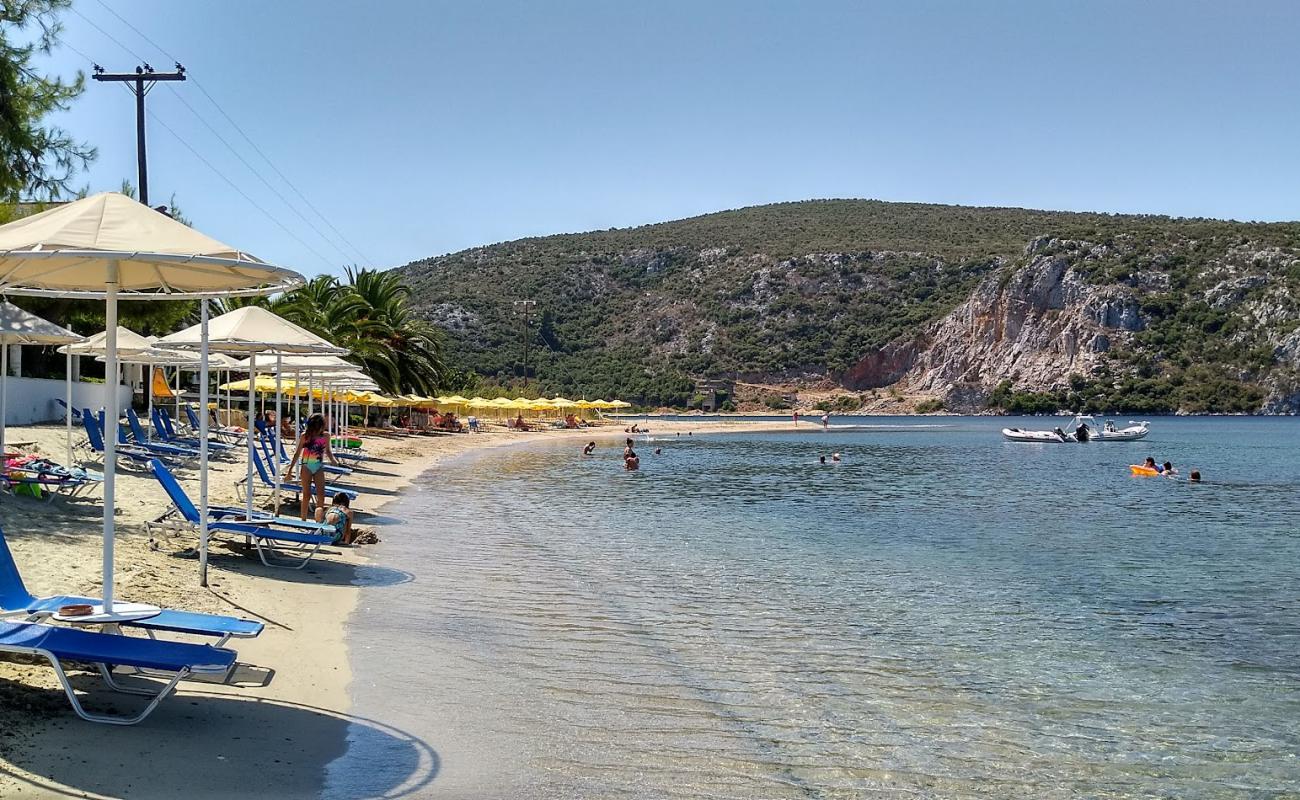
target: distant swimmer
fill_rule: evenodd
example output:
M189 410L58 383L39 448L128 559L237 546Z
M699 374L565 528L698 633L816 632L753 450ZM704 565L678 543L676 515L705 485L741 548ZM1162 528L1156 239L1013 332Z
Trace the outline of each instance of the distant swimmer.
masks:
M1148 456L1143 465L1144 469L1153 470L1157 473L1162 472L1162 467L1156 463L1153 457Z
M832 454L832 461L837 463L841 461L841 456L838 452Z
M1192 470L1189 476L1189 482L1198 482L1198 483L1202 481L1201 474L1198 470Z
M821 455L823 456L820 456L820 463L824 465L824 464L828 463L825 455Z
M656 455L662 455L662 449L657 447L654 451L655 456Z
M591 441L584 447L582 452L584 456L589 456L593 454L596 447L596 441Z
M630 471L634 471L639 469L639 458L636 453L629 448L629 450L625 452L624 458L625 470Z
M634 440L630 437L625 440L625 450L623 455L625 459L635 455L633 448Z
M1161 472L1165 475L1171 477L1178 475L1178 471L1174 468L1171 462L1167 461L1162 464Z

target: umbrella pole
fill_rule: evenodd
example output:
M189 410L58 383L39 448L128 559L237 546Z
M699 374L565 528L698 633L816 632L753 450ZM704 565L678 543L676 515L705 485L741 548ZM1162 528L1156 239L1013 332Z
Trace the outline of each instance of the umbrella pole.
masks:
M146 429L147 433L147 441L152 441L154 431L153 416L153 393L154 365L152 361L146 363L149 370L148 380L145 387L148 397L148 411L147 409L149 423Z
M5 342L0 342L0 458L5 462L0 465L0 474L7 474L8 469L7 462L7 454L5 448L5 438L7 423L7 394L8 360L9 345Z
M280 495L281 469L278 440L282 429L281 417L282 387L282 354L276 353L276 393L274 431L268 431L272 448L271 456L274 466L275 486L273 490L273 514L280 514Z
M251 353L249 357L248 417L246 427L247 453L247 468L246 473L247 489L246 510L249 521L253 518L254 504L253 495L255 486L253 478L255 450L254 435L255 387L256 365L256 353Z
M65 426L67 457L67 465L72 467L73 459L72 432L72 363L73 355L69 351L66 355L65 386Z
M116 453L119 415L117 334L118 314L118 262L112 260L108 264L106 285L105 390L104 470L103 479L103 550L102 575L103 611L112 614L113 604L114 533Z
M209 308L207 298L201 298L200 386L199 390L200 394L199 400L201 409L199 415L200 479L199 538L200 542L199 555L199 582L202 587L208 586L207 576L209 535L208 524L209 501L208 494L208 403L209 381Z

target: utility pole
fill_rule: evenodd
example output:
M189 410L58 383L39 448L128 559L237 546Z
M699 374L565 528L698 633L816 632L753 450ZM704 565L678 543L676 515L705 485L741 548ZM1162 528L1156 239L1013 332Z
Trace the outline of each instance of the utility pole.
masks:
M136 117L137 131L139 200L142 204L149 205L146 155L145 124L145 96L157 81L186 81L185 68L179 63L175 63L176 73L157 73L147 62L141 66L137 66L134 73L106 73L98 64L94 64L92 78L97 81L125 83L136 97Z
M528 382L529 324L530 310L537 305L536 300L526 299L514 301L513 305L517 314L522 308L522 322L521 339L523 354L523 371L524 384L525 388Z

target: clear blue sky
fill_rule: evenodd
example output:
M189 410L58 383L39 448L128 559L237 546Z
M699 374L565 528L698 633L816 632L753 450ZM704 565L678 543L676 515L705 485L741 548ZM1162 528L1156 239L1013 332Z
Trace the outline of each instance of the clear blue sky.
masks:
M176 57L285 175L372 264L382 266L522 236L647 223L754 204L823 196L1279 220L1300 220L1300 2L897 0L893 2L627 1L377 2L105 0L158 46L145 42L97 0L77 0L52 67L65 71L88 66L84 54L112 71L132 69L139 60L90 22L162 70ZM173 192L197 228L307 274L338 270L346 260L237 159L177 98L178 93L331 239L337 240L191 83L157 87L148 100L153 113L322 258L262 215L154 120L149 120L151 199L157 203ZM134 103L122 87L91 83L60 123L99 147L100 157L85 179L93 190L113 189L135 174Z

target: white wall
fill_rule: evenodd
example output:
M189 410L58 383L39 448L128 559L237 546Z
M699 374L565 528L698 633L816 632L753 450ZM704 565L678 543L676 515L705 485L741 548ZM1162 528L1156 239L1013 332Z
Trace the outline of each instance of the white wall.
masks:
M8 377L5 382L6 392L6 425L20 425L41 422L53 422L63 419L63 409L55 400L65 398L66 387L64 380ZM105 385L100 383L73 382L73 406L79 409L88 407L97 411L105 405ZM132 396L130 386L119 386L119 408L124 408L131 402Z

